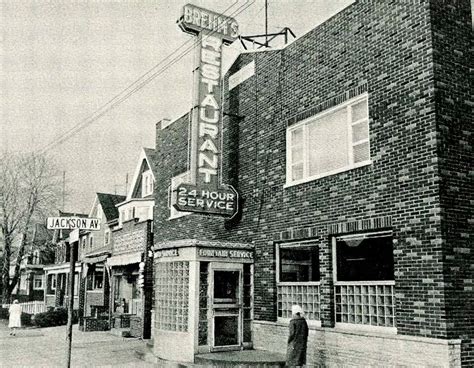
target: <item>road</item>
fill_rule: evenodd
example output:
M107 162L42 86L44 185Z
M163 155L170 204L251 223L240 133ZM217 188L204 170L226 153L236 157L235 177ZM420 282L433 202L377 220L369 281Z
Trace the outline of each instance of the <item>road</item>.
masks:
M66 347L66 326L46 328L39 328L23 329L17 332L16 336L9 336L6 321L0 319L0 367L65 367ZM144 342L137 339L125 339L112 335L107 332L79 332L75 324L73 334L73 343L71 363L71 367L153 367L153 364L139 360L135 355L135 349L144 349Z

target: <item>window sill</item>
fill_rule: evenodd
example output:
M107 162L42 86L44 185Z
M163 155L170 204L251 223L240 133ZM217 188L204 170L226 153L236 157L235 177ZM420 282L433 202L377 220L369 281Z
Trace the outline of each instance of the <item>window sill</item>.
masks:
M335 281L334 284L336 286L342 286L363 285L370 285L368 286L375 285L386 285L393 286L395 285L395 281L391 280L387 281L388 280L382 280L378 281Z
M372 164L372 160L367 160L369 161L364 161L353 165L344 167L339 169L328 172L323 174L317 175L302 179L291 182L288 182L283 186L285 189L294 186L308 182L320 179L326 177L338 174L349 171L355 169L371 165Z
M309 281L307 282L277 282L277 286L320 286L320 281Z
M395 327L376 326L359 324L345 323L335 323L335 331L340 330L349 332L362 333L372 333L393 334L397 334L397 328Z

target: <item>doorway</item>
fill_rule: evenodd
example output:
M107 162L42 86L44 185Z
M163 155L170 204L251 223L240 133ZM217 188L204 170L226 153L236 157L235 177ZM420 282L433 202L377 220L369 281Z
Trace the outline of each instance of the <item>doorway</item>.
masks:
M242 304L243 264L216 263L212 262L210 266L211 321L210 325L211 337L211 350L215 351L242 350Z

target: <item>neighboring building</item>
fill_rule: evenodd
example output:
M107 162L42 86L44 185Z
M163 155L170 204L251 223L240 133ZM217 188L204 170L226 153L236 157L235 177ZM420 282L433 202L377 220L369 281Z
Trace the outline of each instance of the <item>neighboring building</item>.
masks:
M45 297L44 289L46 284L45 277L44 266L54 262L54 251L52 245L53 232L47 229L45 225L37 223L33 228L31 244L27 246L26 256L24 258L20 267L20 272L19 279L14 298L22 302L37 300L43 301Z
M44 266L45 278L45 295L44 299L47 307L62 307L66 308L68 305L68 287L70 268L70 250L71 244L69 238L71 230L54 230L52 240L55 252L54 263L50 264ZM81 270L80 262L81 250L74 246L73 250L75 253L76 262L75 266L74 299L73 308L77 310L79 307L78 301L79 297L79 277ZM59 217L87 217L87 214L71 213L59 211Z
M79 328L85 331L109 330L109 316L110 276L105 263L107 258L110 257L112 249L112 227L108 224L118 219L118 214L116 205L124 200L125 196L103 193L97 193L91 210L89 214L89 218L96 218L100 220L100 230L96 231L81 231L79 238L81 253L82 272L80 281L79 312Z
M111 257L107 259L106 266L110 267L111 277L111 286L110 309L112 313L112 321L113 327L129 330L132 336L146 338L150 338L153 283L152 275L153 267L153 255L151 251L153 243L153 219L154 199L153 195L154 189L155 175L153 166L154 158L154 149L144 148L141 153L131 185L129 193L124 201L116 205L120 217L108 223L112 230L113 245Z
M155 301L154 354L163 359L192 362L198 353L249 348L285 352L291 304L302 305L309 323L308 366L474 366L474 319L472 182L472 86L469 82L472 28L469 1L418 0L387 2L360 0L283 49L240 54L225 79L225 108L222 181L237 187L241 197L241 216L232 220L179 212L170 207L178 182L187 181L189 116L157 124L155 166L161 169L156 178L154 235L155 253Z

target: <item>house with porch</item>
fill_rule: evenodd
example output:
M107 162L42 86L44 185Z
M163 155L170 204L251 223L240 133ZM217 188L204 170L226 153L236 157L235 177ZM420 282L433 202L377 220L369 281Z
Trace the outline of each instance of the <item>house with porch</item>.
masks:
M53 232L47 229L45 225L41 223L36 223L33 228L31 241L27 246L26 254L23 259L20 268L19 280L15 291L12 296L21 302L34 301L43 301L45 297L44 291L45 287L45 273L44 269L45 265L50 264L54 262L54 251L52 248L52 242Z
M150 338L151 331L152 285L153 254L151 250L153 242L153 222L155 170L153 165L154 159L154 149L142 148L128 195L123 201L116 206L119 213L119 217L108 222L108 226L112 228L113 241L111 257L107 259L106 266L110 268L111 281L110 300L111 322L113 328L135 337Z
M62 307L66 308L68 304L67 288L70 269L70 251L71 243L69 238L71 231L62 229L63 230L54 230L52 240L54 251L54 262L44 266L44 300L47 307ZM78 310L79 304L78 302L79 298L78 291L79 277L81 270L80 262L76 260L74 276L75 278L74 301L74 309ZM63 212L59 210L59 217L77 217L86 218L87 214ZM74 245L75 259L78 260L81 256L81 249Z
M79 247L81 250L81 256L80 261L82 265L81 278L79 284L79 325L81 330L88 331L109 330L109 315L110 275L106 266L106 259L110 257L112 249L112 229L109 224L118 218L118 212L116 205L124 201L126 196L106 193L97 193L93 205L89 214L89 218L96 218L100 220L100 230L96 231L81 231L79 238Z

